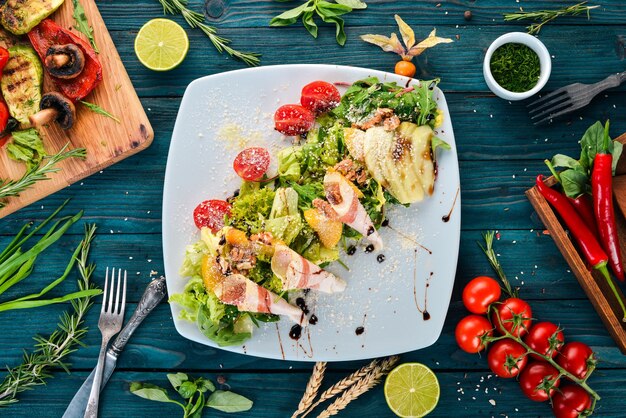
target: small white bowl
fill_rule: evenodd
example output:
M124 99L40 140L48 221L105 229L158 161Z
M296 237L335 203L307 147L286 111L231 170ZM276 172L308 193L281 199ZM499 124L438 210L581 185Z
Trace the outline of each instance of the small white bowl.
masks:
M483 70L485 80L490 90L498 96L506 100L517 101L528 98L536 94L544 87L548 80L551 72L551 58L546 47L538 38L523 32L511 32L498 37L490 46L487 51L484 59ZM538 55L540 62L540 76L538 82L531 90L524 92L512 92L505 89L496 82L491 72L490 65L491 58L495 50L506 43L518 43L526 45L530 48Z

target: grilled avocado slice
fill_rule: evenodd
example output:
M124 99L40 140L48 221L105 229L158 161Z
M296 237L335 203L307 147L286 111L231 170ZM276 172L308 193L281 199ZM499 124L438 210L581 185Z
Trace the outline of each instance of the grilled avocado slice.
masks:
M64 0L5 0L0 9L0 22L5 29L16 35L22 35L27 33L44 19L50 15L55 11L63 4Z
M38 56L34 50L30 46L22 45L17 45L9 48L10 57L4 69L2 77L0 80L0 87L3 96L8 106L11 116L25 126L29 125L29 116L39 111L42 94L43 72L43 68Z

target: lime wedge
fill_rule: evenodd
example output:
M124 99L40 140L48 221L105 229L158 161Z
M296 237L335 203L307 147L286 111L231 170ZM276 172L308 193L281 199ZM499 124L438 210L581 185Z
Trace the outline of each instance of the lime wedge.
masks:
M170 19L158 18L149 21L141 28L136 37L134 46L136 55L141 63L148 68L155 71L167 71L176 67L184 60L189 48L189 41L185 30L178 24Z
M390 372L386 379L384 387L384 392L387 403L390 409L398 416L404 418L416 418L423 417L430 413L436 406L438 402L440 394L440 387L436 376L429 368L422 364L418 363L406 363L400 365Z

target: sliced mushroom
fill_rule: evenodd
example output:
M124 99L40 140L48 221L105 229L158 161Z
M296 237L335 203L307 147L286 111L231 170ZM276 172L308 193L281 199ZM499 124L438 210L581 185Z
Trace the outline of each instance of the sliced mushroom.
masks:
M83 70L85 63L84 55L81 49L75 44L66 44L64 45L52 45L47 51L45 61L45 65L50 74L55 77L65 79L71 79L77 77Z
M43 96L40 103L40 111L37 113L29 117L31 125L35 127L39 127L47 124L55 120L57 121L62 129L69 129L73 126L75 118L75 106L71 101L61 94L57 92L51 92L44 95Z

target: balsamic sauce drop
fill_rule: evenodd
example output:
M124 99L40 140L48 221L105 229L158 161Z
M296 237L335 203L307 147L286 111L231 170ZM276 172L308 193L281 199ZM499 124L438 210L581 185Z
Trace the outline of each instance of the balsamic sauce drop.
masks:
M293 339L293 340L297 340L300 339L302 331L302 327L298 324L294 324L296 325L293 325L289 333L289 337Z
M309 323L312 325L316 325L318 321L318 317L314 314L309 318Z
M347 248L347 254L350 255L354 255L356 251L356 247L353 245L352 245Z
M374 251L374 246L373 244L369 244L365 249L366 254L367 253L370 253Z
M377 257L377 261L380 263L384 262L385 260L385 255L383 254L379 254Z
M360 326L355 329L355 334L358 336L364 333L365 330L363 326Z
M428 311L424 311L422 312L423 316L423 320L426 321L430 319L431 317L430 313Z

